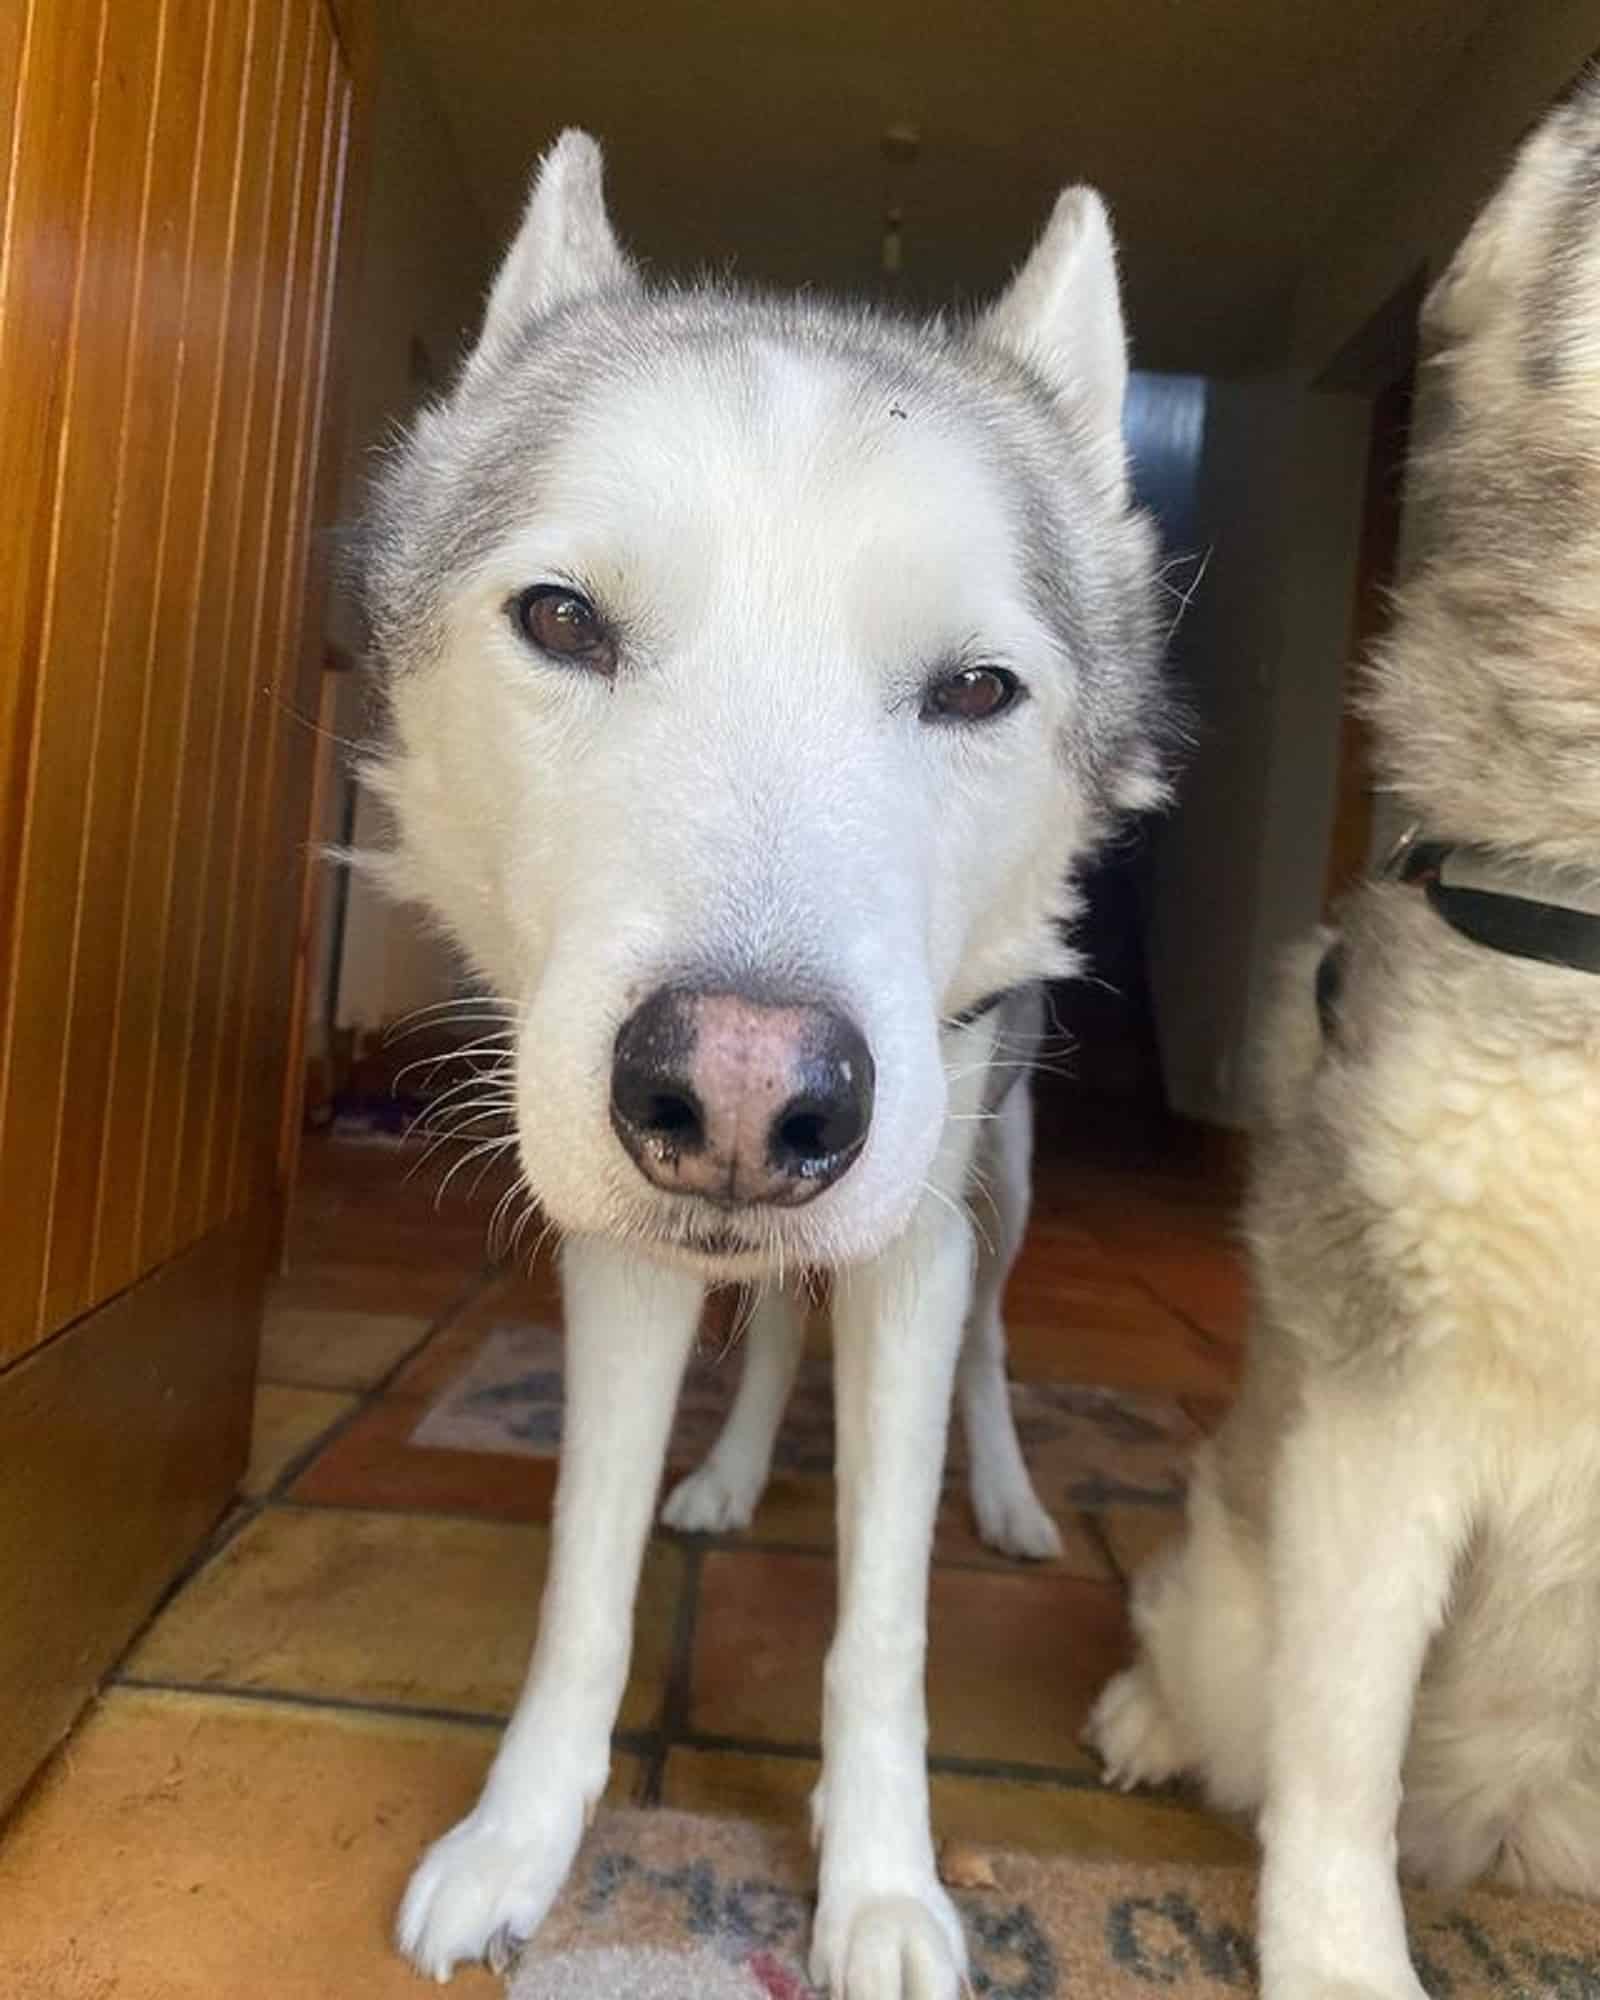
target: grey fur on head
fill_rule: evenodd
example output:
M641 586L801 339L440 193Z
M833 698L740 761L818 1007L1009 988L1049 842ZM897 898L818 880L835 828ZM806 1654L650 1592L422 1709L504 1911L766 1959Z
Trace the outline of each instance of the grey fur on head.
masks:
M1556 861L1594 865L1600 833L1600 540L1593 531L1600 494L1600 84L1593 77L1525 145L1506 183L1476 223L1424 309L1424 334L1430 350L1418 405L1427 431L1413 465L1407 504L1416 510L1415 555L1394 634L1376 655L1366 696L1386 785L1438 837L1495 845Z

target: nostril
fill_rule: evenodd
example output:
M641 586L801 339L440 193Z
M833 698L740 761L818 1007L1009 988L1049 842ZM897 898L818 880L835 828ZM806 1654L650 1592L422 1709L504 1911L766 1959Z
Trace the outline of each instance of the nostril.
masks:
M803 1087L780 1107L768 1130L767 1164L787 1187L781 1199L791 1202L806 1201L839 1178L863 1150L872 1116L875 1074L871 1053L859 1030L840 1014L815 1009L806 1021L800 1045Z
M651 1093L637 1124L661 1138L685 1145L701 1142L704 1136L699 1105L686 1093Z
M825 1111L803 1107L787 1111L779 1121L775 1137L781 1153L797 1160L814 1160L824 1158L838 1149L838 1143L829 1133L834 1122Z
M707 1142L706 1112L692 1078L696 1031L690 996L669 988L652 994L620 1027L613 1050L611 1086L612 1128L646 1176L662 1185L677 1185L687 1160L703 1151Z
M823 1098L810 1095L791 1101L774 1122L769 1141L769 1157L778 1171L811 1181L832 1179L855 1154L864 1142L870 1117L870 1100L850 1091Z

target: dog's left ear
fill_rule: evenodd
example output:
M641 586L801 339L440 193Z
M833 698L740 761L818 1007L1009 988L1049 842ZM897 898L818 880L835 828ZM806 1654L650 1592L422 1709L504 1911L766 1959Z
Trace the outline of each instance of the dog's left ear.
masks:
M1126 342L1120 302L1115 245L1106 206L1095 190L1082 186L1066 189L1059 197L1046 228L1005 294L980 319L978 333L1030 364L1061 399L1079 411L1093 434L1122 458L1122 414L1128 374Z
M582 130L568 129L561 134L536 169L521 224L496 276L487 305L482 333L468 366L475 373L501 357L532 320L573 299L633 281L635 274L613 231L604 199L602 150L595 140Z

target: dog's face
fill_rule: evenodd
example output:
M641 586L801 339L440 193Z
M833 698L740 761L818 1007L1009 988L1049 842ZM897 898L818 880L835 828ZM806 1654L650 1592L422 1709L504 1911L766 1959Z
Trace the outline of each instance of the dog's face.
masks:
M521 1156L531 1190L561 1228L626 1235L723 1276L872 1255L902 1227L921 1192L947 1110L940 1023L1014 983L1065 969L1070 867L1120 811L1155 800L1150 532L1129 509L1119 424L1125 365L1109 231L1093 196L1069 195L1016 286L984 322L960 335L706 290L649 295L610 235L593 144L571 134L548 157L492 298L483 338L452 401L425 417L380 490L369 571L375 634L387 668L393 735L376 773L399 835L385 874L445 921L485 979L517 1007L515 1086Z

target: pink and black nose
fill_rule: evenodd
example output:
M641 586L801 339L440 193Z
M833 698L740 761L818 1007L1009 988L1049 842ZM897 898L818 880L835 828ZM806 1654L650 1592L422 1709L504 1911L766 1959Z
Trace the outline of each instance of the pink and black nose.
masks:
M847 1172L864 1147L871 1121L875 1076L872 1055L860 1031L843 1015L819 1005L752 1000L735 993L662 988L645 1000L618 1032L613 1057L610 1115L618 1137L643 1174L657 1187L727 1205L795 1206L811 1200Z

